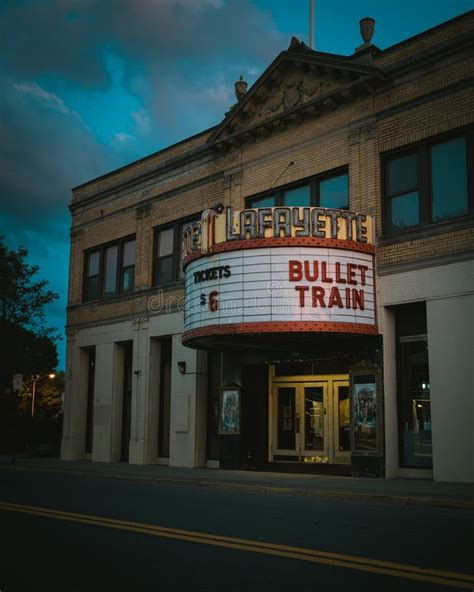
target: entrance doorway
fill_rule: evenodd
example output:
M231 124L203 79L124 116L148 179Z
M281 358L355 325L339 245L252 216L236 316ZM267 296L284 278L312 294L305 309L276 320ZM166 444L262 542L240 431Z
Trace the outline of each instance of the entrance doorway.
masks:
M274 377L270 381L269 423L270 455L269 462L298 462L324 464L350 464L350 413L349 380L348 374L337 375Z

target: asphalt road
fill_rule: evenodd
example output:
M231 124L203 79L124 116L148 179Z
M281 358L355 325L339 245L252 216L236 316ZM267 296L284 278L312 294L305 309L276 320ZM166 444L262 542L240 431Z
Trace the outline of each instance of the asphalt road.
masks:
M18 471L0 470L0 592L59 591L210 591L339 591L437 591L474 589L473 537L474 529L473 513L462 510L320 500L298 496L210 490L133 482Z

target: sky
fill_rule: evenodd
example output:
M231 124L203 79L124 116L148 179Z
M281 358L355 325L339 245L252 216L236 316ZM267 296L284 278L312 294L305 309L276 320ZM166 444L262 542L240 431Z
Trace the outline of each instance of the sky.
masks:
M48 323L63 334L66 317L71 188L217 124L234 101L234 83L241 75L251 85L280 52L286 49L293 35L308 43L310 0L0 0L0 232L12 249L22 245L29 249L28 263L40 265L40 274L61 297L47 308ZM315 0L315 44L319 51L349 55L361 42L358 23L363 16L372 16L376 21L373 43L383 49L473 8L474 0ZM65 367L65 338L59 343L60 369Z

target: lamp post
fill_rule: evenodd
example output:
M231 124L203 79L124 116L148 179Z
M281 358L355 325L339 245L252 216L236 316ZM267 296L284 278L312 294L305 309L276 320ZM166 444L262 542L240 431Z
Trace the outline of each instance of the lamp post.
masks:
M54 379L56 375L55 373L47 373L49 374L39 375L32 375L32 398L31 413L31 417L34 417L35 409L36 386L36 383L40 380L46 377L50 379Z

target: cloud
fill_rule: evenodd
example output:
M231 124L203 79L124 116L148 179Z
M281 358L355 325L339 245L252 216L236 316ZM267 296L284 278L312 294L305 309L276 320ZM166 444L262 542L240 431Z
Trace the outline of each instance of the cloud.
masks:
M128 142L132 137L129 133L119 132L114 135L113 144L118 145Z
M62 99L53 93L49 92L42 88L36 83L20 83L16 82L13 85L16 90L31 96L35 98L54 109L66 114L70 112L68 108L65 105Z
M235 99L233 84L241 73L250 83L288 43L276 30L270 11L259 10L250 0L116 0L112 3L99 0L23 0L19 2L0 0L0 164L0 233L6 234L11 245L24 244L30 250L31 260L41 265L42 272L63 295L50 311L56 325L65 304L69 218L70 188L218 123ZM98 127L105 119L107 126Z

